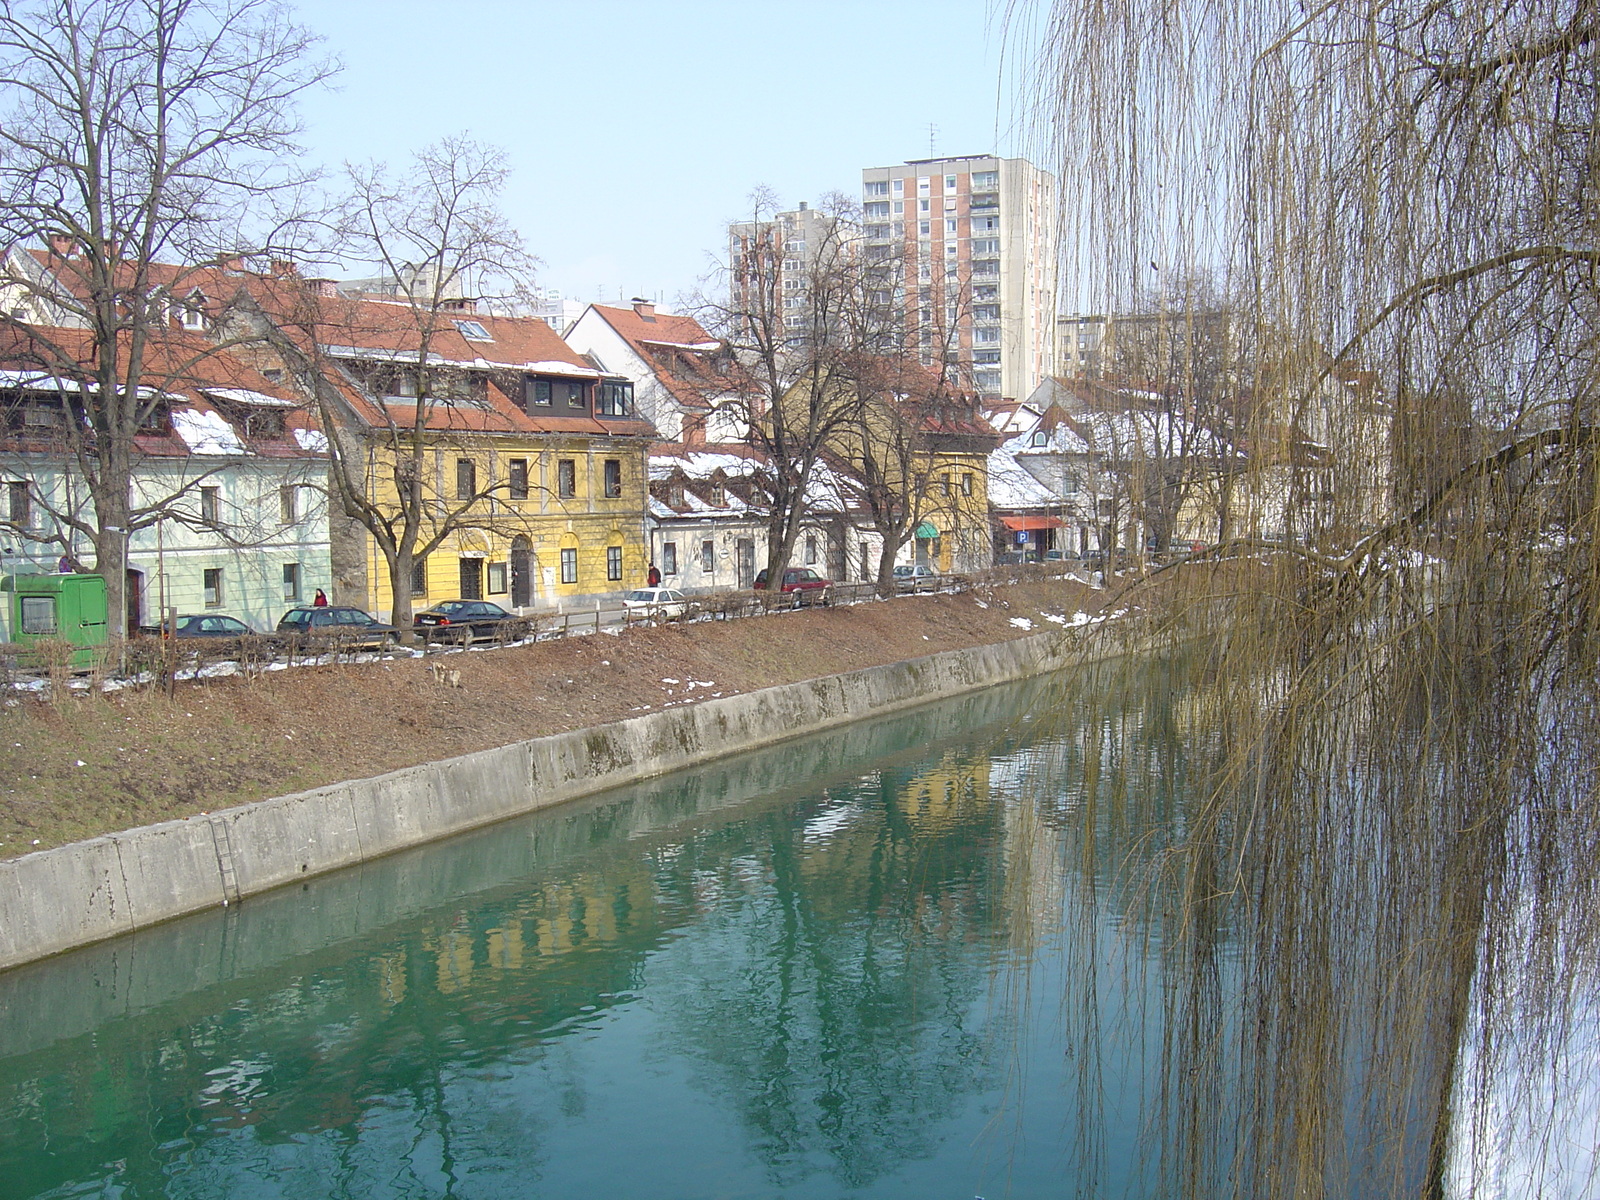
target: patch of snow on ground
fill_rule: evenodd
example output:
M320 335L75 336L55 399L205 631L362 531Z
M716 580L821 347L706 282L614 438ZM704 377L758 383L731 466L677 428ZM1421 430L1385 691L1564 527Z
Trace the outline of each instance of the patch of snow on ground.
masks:
M1030 619L1023 617L1014 617L1009 620L1009 624L1020 629L1026 630L1030 630L1034 628L1034 624Z

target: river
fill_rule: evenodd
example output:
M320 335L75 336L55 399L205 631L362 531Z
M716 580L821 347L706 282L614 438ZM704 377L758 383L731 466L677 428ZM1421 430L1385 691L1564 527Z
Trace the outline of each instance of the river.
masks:
M1150 1151L1163 1036L1153 961L1162 943L1159 891L1143 890L1144 873L1184 809L1153 720L1141 709L1069 721L1063 680L1008 686L552 810L0 975L0 1197L902 1197L915 1200L1155 1194L1161 1155ZM1116 788L1094 785L1112 758L1160 765L1118 773ZM1227 1101L1205 1116L1227 1140Z

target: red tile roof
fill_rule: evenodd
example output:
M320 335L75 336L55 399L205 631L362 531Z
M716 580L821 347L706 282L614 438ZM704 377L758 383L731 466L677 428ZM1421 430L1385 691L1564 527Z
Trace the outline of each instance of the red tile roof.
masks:
M321 439L302 436L318 427L305 402L282 384L269 381L256 368L197 333L171 329L145 343L139 387L168 394L174 416L186 412L196 414L203 427L219 418L232 426L232 433L244 450L255 456L301 458L322 456L320 450L308 449ZM0 330L0 369L93 386L97 357L89 330L49 327L25 330L14 326ZM183 457L212 451L197 450L175 426L160 434L142 434L133 439L141 454L163 457ZM245 413L258 408L283 412L283 432L272 435L247 433L240 422ZM42 442L20 448L44 450L51 448ZM261 400L260 405L249 403L250 393ZM123 338L123 359L126 363L127 340Z

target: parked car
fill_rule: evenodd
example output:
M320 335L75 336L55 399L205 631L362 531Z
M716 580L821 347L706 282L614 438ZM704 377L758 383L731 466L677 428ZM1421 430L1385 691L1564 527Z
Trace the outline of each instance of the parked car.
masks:
M344 648L381 648L396 644L400 633L395 627L378 621L362 610L344 606L307 606L291 608L280 620L277 626L278 633L332 641Z
M819 575L813 569L802 567L789 567L784 570L780 587L781 592L792 596L796 606L828 603L828 591L831 581ZM768 572L764 568L756 577L753 587L758 590L766 590L768 581Z
M688 610L688 603L684 593L676 589L657 587L646 587L632 590L625 595L623 601L625 608L630 616L673 618L684 616Z
M220 614L201 614L197 615L180 615L161 624L159 630L162 636L181 639L196 638L237 638L254 636L256 632L248 624L233 617Z
M897 591L906 592L931 591L939 586L939 573L931 567L924 564L900 564L893 568L894 584Z
M476 638L519 638L525 636L529 627L528 619L518 616L491 602L459 599L441 602L413 615L413 623L416 630L430 640L456 640L469 641Z

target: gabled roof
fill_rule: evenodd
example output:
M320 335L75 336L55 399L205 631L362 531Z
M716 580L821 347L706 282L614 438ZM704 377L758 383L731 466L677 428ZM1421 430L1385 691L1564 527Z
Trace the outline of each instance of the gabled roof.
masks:
M200 334L174 330L145 342L140 394L163 395L171 416L167 432L136 435L134 443L140 453L155 457L223 456L293 458L322 458L328 444L304 402L283 384L271 381L235 354L218 349ZM13 326L0 329L0 388L57 397L95 386L95 351L89 332L78 328L42 327L31 330ZM263 434L247 416L268 411L281 416L282 433ZM47 436L13 442L24 450L51 450Z
M416 418L416 405L371 394L361 383L359 365L375 363L418 364L426 350L429 365L459 368L483 382L480 397L472 399L431 398L426 412L425 427L436 432L519 434L563 433L640 437L654 433L648 422L634 417L597 416L592 413L528 413L519 402L524 378L532 375L595 383L608 378L574 351L540 318L499 316L463 310L426 313L392 299L320 295L265 279L251 286L265 317L276 322L308 358L321 358L325 375L357 419L371 428L410 427Z
M712 337L692 316L657 313L593 304L589 307L631 347L678 403L689 409L709 410L715 407L718 398L738 390L742 381L739 368L718 339Z

